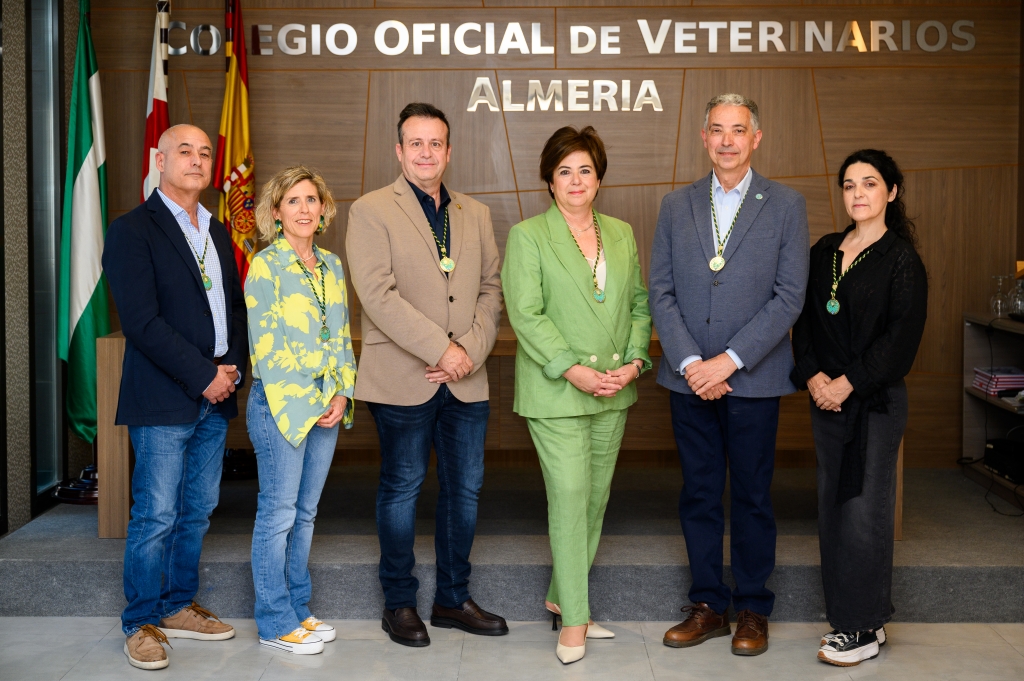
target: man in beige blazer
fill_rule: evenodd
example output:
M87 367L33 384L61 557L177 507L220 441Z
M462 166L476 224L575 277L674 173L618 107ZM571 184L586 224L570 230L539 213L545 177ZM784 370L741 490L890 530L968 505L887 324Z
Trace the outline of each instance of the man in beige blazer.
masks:
M489 411L489 390L485 362L496 340L502 302L498 254L488 207L463 194L448 191L441 181L451 153L449 124L443 112L429 104L412 103L400 113L396 151L403 173L394 184L366 194L351 206L346 241L350 279L362 304L362 348L354 398L365 401L376 423L382 450L376 516L381 553L379 575L385 598L382 625L394 642L415 647L430 645L428 633L416 610L418 581L413 575L416 505L433 447L437 454L440 489L436 512L436 589L430 624L482 635L503 635L509 631L504 619L480 609L469 596L470 553L476 525L478 493L483 481L485 436Z

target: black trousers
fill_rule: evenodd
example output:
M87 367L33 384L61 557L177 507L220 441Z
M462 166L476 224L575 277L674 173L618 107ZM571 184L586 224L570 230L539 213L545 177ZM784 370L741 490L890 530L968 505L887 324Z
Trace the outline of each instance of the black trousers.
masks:
M887 413L867 412L868 424L864 479L861 495L840 504L836 502L846 420L857 415L844 411L838 413L820 410L811 401L811 420L817 455L818 517L822 576L828 621L836 629L843 631L863 631L880 627L889 621L894 610L891 601L896 485L896 468L899 446L907 423L907 390L903 380L886 388Z

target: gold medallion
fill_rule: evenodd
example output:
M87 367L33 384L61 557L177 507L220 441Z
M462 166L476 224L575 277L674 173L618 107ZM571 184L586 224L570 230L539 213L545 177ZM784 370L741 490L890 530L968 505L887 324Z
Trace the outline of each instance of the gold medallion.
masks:
M709 266L712 271L717 272L723 269L725 265L726 261L723 257L719 255L713 258L709 262Z
M440 259L439 263L439 267L443 272L447 273L451 273L455 268L455 262L450 257L445 256Z

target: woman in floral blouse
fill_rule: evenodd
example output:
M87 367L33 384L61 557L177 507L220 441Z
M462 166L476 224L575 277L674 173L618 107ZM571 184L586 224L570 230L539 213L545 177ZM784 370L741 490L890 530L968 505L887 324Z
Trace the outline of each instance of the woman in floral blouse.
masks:
M333 198L320 174L301 165L281 171L262 187L256 211L260 239L272 243L253 258L245 284L253 381L248 400L247 426L258 460L260 488L251 559L256 596L255 613L261 644L297 654L316 654L337 635L333 628L315 618L308 608L312 586L307 565L317 507L335 450L339 424L352 427L355 374L344 273L339 257L314 245L314 236L323 232L337 214Z

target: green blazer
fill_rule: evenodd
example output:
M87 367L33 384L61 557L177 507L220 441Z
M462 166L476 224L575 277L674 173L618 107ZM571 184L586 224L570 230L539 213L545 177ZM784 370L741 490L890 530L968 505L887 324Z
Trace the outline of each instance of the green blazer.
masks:
M652 328L647 291L643 281L636 244L630 225L607 215L597 215L607 266L605 303L597 303L593 297L593 276L589 265L580 252L558 207L553 203L547 212L514 225L509 233L501 277L508 316L517 337L514 412L528 418L570 417L629 407L637 398L635 383L631 383L612 397L594 397L575 388L562 374L576 363L602 371L618 368L634 359L643 359L644 371L652 367L648 351Z

